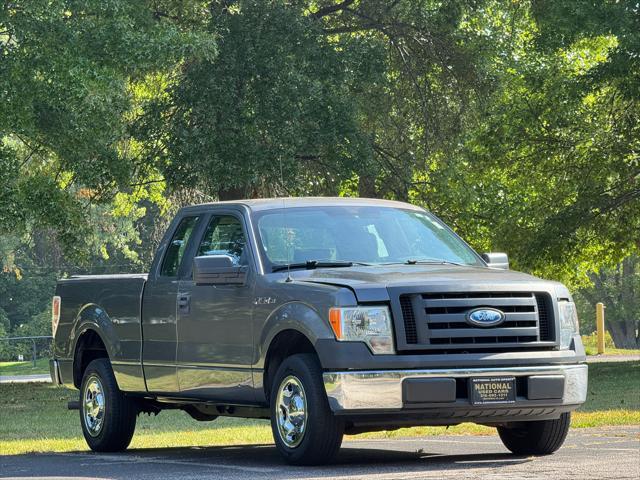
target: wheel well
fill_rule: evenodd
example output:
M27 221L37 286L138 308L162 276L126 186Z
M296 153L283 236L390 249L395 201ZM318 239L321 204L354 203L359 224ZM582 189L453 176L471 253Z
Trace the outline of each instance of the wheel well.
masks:
M77 388L81 387L82 378L85 370L91 361L100 358L108 358L108 352L100 336L93 330L88 330L80 336L77 343L74 357L73 372L73 376L74 384Z
M286 330L277 334L270 344L265 361L263 384L267 402L269 401L271 384L272 380L283 360L292 355L302 353L308 353L317 354L310 340L303 334L295 330Z

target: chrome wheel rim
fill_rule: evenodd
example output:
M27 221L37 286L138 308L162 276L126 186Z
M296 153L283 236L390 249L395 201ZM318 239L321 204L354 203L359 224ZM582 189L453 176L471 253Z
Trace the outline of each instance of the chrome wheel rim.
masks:
M93 374L86 383L83 398L83 418L86 429L91 436L98 436L104 423L105 407L105 403L103 387L100 379Z
M276 417L278 428L280 438L287 447L294 448L300 444L304 437L307 421L307 408L306 395L302 383L297 377L290 375L281 382L278 392L276 407Z

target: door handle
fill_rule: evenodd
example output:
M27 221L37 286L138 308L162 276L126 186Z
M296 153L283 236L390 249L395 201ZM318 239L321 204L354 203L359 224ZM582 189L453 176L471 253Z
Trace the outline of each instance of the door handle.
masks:
M178 308L178 312L186 314L190 313L190 302L191 296L187 294L180 294L182 295L178 295L177 304Z

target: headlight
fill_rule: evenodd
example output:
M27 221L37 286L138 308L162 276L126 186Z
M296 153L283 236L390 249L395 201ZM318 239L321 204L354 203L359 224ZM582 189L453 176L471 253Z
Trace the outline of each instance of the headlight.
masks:
M329 319L337 340L342 341L361 341L367 343L374 354L393 354L394 350L390 310L385 306L377 306L373 307L330 308Z
M558 305L559 306L560 326L560 349L568 349L571 344L572 337L579 332L579 327L577 313L575 305L573 302L565 301L560 301Z

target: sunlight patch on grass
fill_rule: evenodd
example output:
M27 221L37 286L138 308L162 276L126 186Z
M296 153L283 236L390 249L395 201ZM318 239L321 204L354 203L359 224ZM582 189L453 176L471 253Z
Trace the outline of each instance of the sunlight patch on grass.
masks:
M0 362L0 376L21 375L46 374L49 373L49 359L37 359L35 368L32 361L22 361Z

